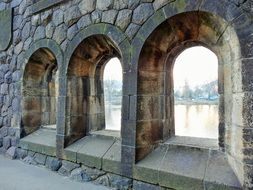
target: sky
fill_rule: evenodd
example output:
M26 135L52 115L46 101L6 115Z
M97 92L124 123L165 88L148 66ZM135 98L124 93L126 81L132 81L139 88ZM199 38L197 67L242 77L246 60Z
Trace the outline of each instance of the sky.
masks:
M217 80L218 76L218 61L217 57L213 52L206 48L202 46L198 46L196 47L188 48L181 53L176 59L173 72L174 76L174 87L177 88L183 87L186 80L192 89L193 88L199 85L208 83L214 80ZM120 61L118 58L112 58L105 66L104 76L104 80L117 80L122 81L122 69Z
M106 65L105 67L104 74L104 80L117 80L122 81L122 69L121 64L119 59L115 57L115 58L110 59Z
M174 76L174 87L177 88L184 86L185 82L186 81L187 81L191 88L195 87L198 85L204 84L218 79L218 61L217 57L213 52L206 48L201 46L198 46L196 47L189 48L183 51L176 59L173 72Z

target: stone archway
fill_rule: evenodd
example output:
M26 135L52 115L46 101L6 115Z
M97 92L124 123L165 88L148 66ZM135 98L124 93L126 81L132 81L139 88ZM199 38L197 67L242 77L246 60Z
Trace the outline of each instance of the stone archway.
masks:
M26 54L25 63L22 68L22 86L21 84L22 98L21 103L22 107L21 126L21 137L25 136L37 130L43 126L50 126L56 130L57 114L58 90L58 75L59 65L62 61L62 56L60 48L56 45L54 41L50 40L40 40L33 44Z
M244 47L251 47L250 40L245 40L246 36L244 36L252 31L249 27L251 23L245 13L239 8L228 2L223 2L219 8L215 5L216 2L207 1L199 2L199 4L188 2L179 7L178 2L171 3L162 8L145 23L136 36L132 43L134 48L132 58L133 67L132 68L132 75L136 77L140 76L140 64L143 60L143 68L148 61L155 63L162 62L173 62L173 57L187 47L199 44L207 47L217 54L220 63L219 70L219 93L221 94L220 103L220 114L225 117L220 117L219 132L219 144L221 149L225 150L227 156L231 165L242 184L248 183L249 175L247 172L251 167L246 160L248 156L243 154L244 147L248 147L249 141L242 136L251 127L245 123L249 123L244 116L250 114L242 111L242 109L248 109L244 102L248 102L249 98L247 94L243 93L244 89L249 89L251 84L250 80L243 80L249 73L242 71L247 67L242 61L242 57L246 58L251 56L250 51L244 49ZM145 108L142 110L140 105L154 104L156 100L158 107L154 107L158 110L163 109L162 105L167 105L164 97L159 99L159 95L152 99L148 100L142 104L140 100L140 80L138 79L136 86L132 88L132 102L134 102L131 108L137 110L136 114L131 115L128 121L137 127L131 130L131 136L136 137L135 145L129 143L128 154L134 155L132 162L140 160L150 153L158 144L170 136L167 129L164 129L164 123L163 119L159 118L163 114L156 114L153 112L155 116L159 115L155 124L153 126L154 121L150 122L146 125L140 125L138 128L138 119L142 116L152 116L152 112L146 113L151 109ZM175 35L177 38L171 48L161 45L164 43L159 43L159 39L148 42L154 31L158 30L160 24L163 25L167 19L179 16L178 18L183 15L195 11L197 15L203 15L197 19L195 25L198 29L192 32L187 28L192 27L184 23L173 30L178 30ZM161 73L166 70L159 64L151 64L151 68L155 68ZM145 50L145 42L148 48L157 43L159 45L150 50ZM141 54L146 51L149 52L147 57L142 59ZM156 82L164 87L163 80L157 80ZM172 61L169 56L162 56L172 54ZM155 74L151 77L158 79ZM168 41L173 43L173 38ZM222 7L226 10L225 14ZM163 38L160 42L166 40ZM160 92L158 87L157 92Z
M62 128L61 128L60 134L65 134L57 137L58 144L63 146L58 150L60 150L89 133L89 131L103 129L104 125L103 89L101 85L102 81L102 75L105 64L111 57L118 57L121 61L123 73L123 81L125 73L128 69L130 64L130 53L129 55L130 46L129 42L119 29L108 24L97 24L86 28L78 33L76 37L71 42L66 51L64 66L65 69L60 75L61 80L60 85L63 89L61 95L61 109L65 111L60 113L61 123ZM73 87L70 78L78 80L80 81L78 89L81 91L82 96L74 96L81 98L83 103L79 108L74 106L72 103L77 102L77 100L69 104L68 98L64 97L71 95L70 91L75 92L72 88ZM74 107L77 108L74 112L83 113L81 117L83 122L79 127L74 125L75 124L68 119L72 117L70 113ZM89 123L84 123L88 120L87 115L89 118ZM121 136L123 136L124 132L122 129ZM124 95L123 97L123 108L124 106ZM96 118L100 116L100 120ZM129 102L125 102L126 105ZM122 117L124 118L124 113ZM83 63L85 64L78 64Z

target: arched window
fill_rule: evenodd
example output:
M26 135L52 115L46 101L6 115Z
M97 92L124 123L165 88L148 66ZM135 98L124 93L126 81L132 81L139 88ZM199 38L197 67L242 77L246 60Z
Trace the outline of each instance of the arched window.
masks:
M174 76L174 91L175 135L180 136L185 136L218 139L218 104L219 100L218 89L218 60L216 55L208 49L202 46L197 46L185 50L176 58L173 72Z
M104 69L103 77L104 91L105 114L105 129L108 130L120 130L121 125L121 121L122 89L122 69L120 61L118 58L113 58L109 60Z

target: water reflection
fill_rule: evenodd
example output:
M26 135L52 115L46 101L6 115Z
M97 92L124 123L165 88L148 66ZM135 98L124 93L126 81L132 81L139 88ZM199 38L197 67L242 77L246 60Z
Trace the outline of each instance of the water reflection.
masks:
M213 138L217 139L218 137L218 105L175 105L175 131L176 135L181 136L199 137L204 138Z
M114 105L108 102L108 103L105 104L105 106L106 128L108 130L120 130L121 126L121 105Z

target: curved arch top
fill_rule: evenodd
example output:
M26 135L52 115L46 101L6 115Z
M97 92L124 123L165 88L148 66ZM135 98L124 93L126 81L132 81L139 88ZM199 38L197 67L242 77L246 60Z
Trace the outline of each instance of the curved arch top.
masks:
M181 13L186 13L194 11L198 11L209 13L215 15L227 22L226 30L227 26L231 25L233 21L240 17L244 14L243 11L234 4L226 1L222 2L218 0L203 0L205 1L197 0L190 0L188 1L182 1L182 3L176 1L169 3L165 6L156 11L142 26L134 38L132 42L133 53L131 62L134 66L134 70L136 71L138 66L138 58L140 54L142 48L146 40L153 31L161 24L170 18L177 15Z
M46 48L50 50L54 55L57 61L57 64L60 72L62 70L63 56L63 55L62 51L60 47L54 40L48 39L42 39L33 43L27 51L26 51L24 59L24 64L22 65L21 72L22 74L21 79L23 79L25 69L28 62L30 58L33 54L34 53L38 50L42 48Z
M75 50L82 41L91 36L96 35L104 35L114 42L121 54L122 58L122 62L123 70L127 70L128 68L127 66L130 62L130 52L129 54L130 45L129 41L127 38L127 36L116 27L112 25L104 23L101 23L93 25L87 27L79 32L73 39L69 44L64 55L64 69L63 73L60 73L60 75L65 75L67 72L68 67L71 57Z

